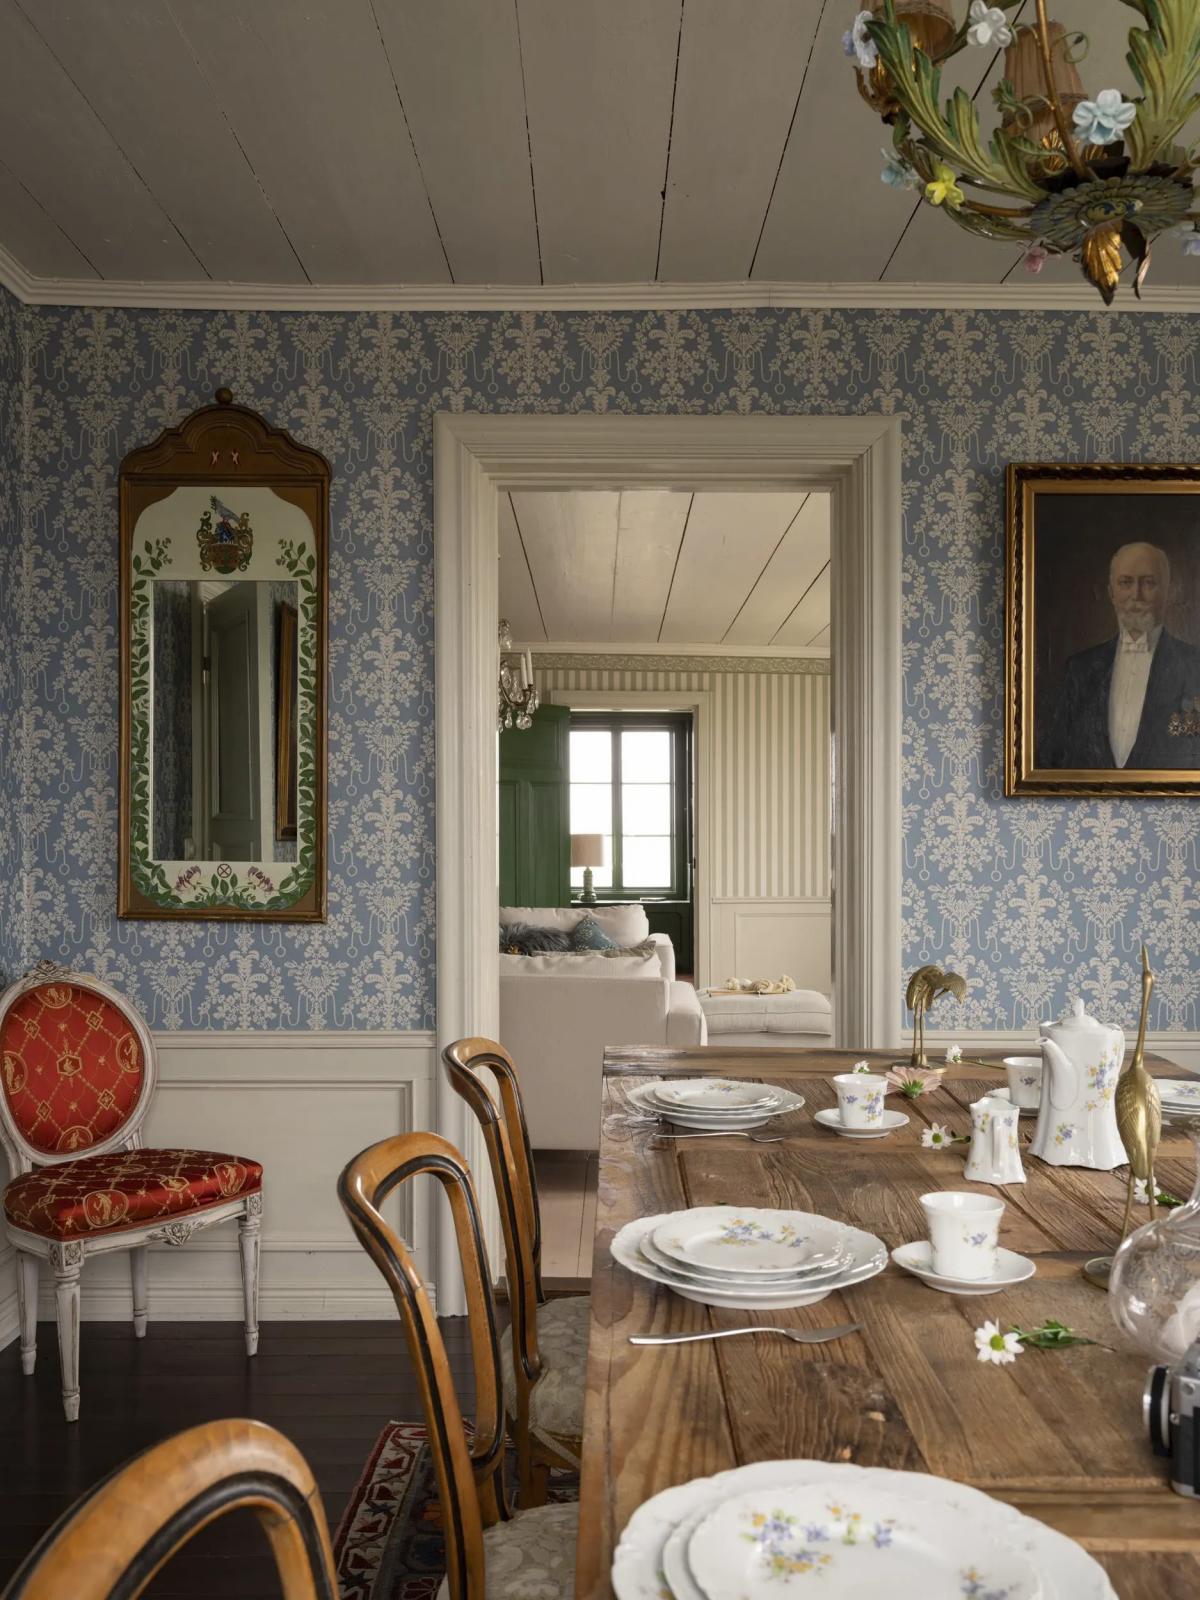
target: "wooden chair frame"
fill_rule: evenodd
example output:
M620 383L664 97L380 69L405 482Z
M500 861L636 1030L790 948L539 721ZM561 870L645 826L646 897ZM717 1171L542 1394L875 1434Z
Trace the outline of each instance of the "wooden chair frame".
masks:
M326 1519L319 1492L304 1457L281 1433L255 1420L228 1420L204 1424L162 1441L105 1478L66 1512L31 1552L3 1592L5 1600L136 1600L164 1565L197 1531L234 1508L247 1507L255 1512L272 1546L284 1600L337 1600L338 1589Z
M469 1170L456 1148L434 1133L416 1132L390 1137L366 1149L345 1168L338 1181L338 1195L357 1236L392 1290L417 1378L428 1429L444 1524L449 1600L485 1600L483 1529L511 1516L504 1485L501 1355L494 1299L478 1206ZM380 1212L381 1201L396 1187L422 1174L439 1181L449 1202L461 1259L468 1312L476 1399L473 1438L469 1447L444 1342L423 1283L402 1240Z
M511 1309L513 1360L518 1415L513 1419L522 1506L545 1504L551 1467L577 1468L579 1452L560 1454L530 1432L531 1397L543 1369L538 1340L537 1308L546 1301L541 1274L541 1219L534 1166L517 1072L510 1054L496 1041L479 1037L457 1040L443 1050L442 1057L451 1086L463 1098L481 1126L499 1204L506 1257L507 1290ZM498 1088L499 1107L483 1074L490 1071Z
M148 1320L148 1245L155 1241L182 1248L196 1232L236 1217L238 1224L247 1356L257 1352L259 1333L257 1320L262 1190L196 1211L90 1238L57 1240L5 1223L5 1234L17 1252L17 1279L22 1369L26 1376L34 1373L36 1358L39 1260L49 1262L54 1275L63 1404L67 1421L78 1419L80 1403L79 1372L80 1278L86 1259L115 1251L129 1251L135 1337L144 1338ZM107 1138L80 1150L61 1153L38 1150L25 1139L0 1091L0 1140L12 1179L36 1169L120 1151L144 1148L141 1130L158 1081L158 1060L153 1038L142 1017L126 998L98 979L44 962L0 995L0 1031L12 1006L25 994L51 983L68 985L103 998L127 1021L137 1037L143 1056L143 1079L138 1099L126 1120Z

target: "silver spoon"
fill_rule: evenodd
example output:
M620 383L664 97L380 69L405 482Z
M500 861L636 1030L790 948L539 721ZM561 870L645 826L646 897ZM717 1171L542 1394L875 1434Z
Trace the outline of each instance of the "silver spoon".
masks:
M814 1330L800 1330L761 1325L674 1335L629 1335L629 1343L633 1345L668 1345L720 1339L748 1334L775 1333L800 1344L816 1344L842 1338L860 1330L862 1324L848 1324L831 1328Z

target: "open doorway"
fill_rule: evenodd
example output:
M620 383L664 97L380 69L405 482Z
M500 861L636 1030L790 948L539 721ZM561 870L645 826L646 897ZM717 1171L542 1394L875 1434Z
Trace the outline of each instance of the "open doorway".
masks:
M438 1044L467 1033L496 1033L501 1018L495 937L498 897L496 699L500 507L506 493L541 489L714 489L827 493L830 501L831 715L834 1038L838 1044L890 1046L899 1030L900 461L900 421L893 417L815 418L744 417L506 416L441 414L435 418L435 495L438 883ZM478 1160L475 1138L451 1095L442 1095L437 1112L440 1130Z

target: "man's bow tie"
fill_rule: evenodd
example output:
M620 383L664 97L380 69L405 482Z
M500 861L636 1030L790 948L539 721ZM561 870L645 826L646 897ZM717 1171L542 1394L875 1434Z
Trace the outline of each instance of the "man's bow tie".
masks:
M1121 648L1123 653L1135 653L1146 654L1150 652L1146 635L1142 635L1139 639L1127 638L1123 640Z

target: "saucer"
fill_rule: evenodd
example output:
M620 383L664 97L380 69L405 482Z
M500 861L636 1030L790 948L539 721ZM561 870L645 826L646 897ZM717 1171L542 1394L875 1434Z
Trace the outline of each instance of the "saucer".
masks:
M831 1129L843 1137L854 1139L877 1139L885 1137L908 1123L910 1119L906 1114L896 1111L884 1110L881 1124L874 1127L860 1128L849 1128L843 1125L838 1108L833 1107L815 1112L814 1120L822 1126Z
M971 1280L942 1276L933 1271L931 1263L931 1247L928 1240L920 1240L892 1249L891 1258L898 1266L916 1276L932 1288L946 1293L969 1296L981 1296L995 1293L1024 1281L1036 1273L1036 1265L1034 1261L1002 1247L998 1249L995 1274L987 1279Z
M1034 1118L1038 1116L1040 1107L1036 1106L1018 1106L1019 1117L1024 1118L1030 1117ZM993 1089L988 1091L990 1097L1011 1101L1011 1091L1006 1087Z

